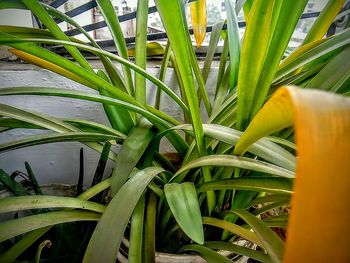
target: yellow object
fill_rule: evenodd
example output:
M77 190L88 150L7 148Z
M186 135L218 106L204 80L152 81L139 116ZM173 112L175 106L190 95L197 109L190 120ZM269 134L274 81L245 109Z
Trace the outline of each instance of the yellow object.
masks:
M157 42L148 42L146 48L146 53L147 57L157 56L161 56L164 55L165 48L160 44ZM135 49L134 47L128 49L128 56L131 57L135 57Z
M21 59L31 64L33 64L42 68L47 69L58 74L73 80L86 86L92 87L90 83L84 79L65 69L52 63L35 56L20 50L15 49L11 48L13 49L9 49L10 52L17 56Z
M350 262L350 159L349 155L350 149L350 98L315 90L305 90L293 87L283 87L274 94L252 121L236 146L236 154L243 154L250 144L276 130L295 124L296 141L298 157L291 216L289 220L287 240L284 262L289 263L315 262L319 263L326 262L339 263Z
M190 10L192 26L195 39L198 48L200 48L206 34L206 27L207 23L206 16L206 0L199 0L190 4Z

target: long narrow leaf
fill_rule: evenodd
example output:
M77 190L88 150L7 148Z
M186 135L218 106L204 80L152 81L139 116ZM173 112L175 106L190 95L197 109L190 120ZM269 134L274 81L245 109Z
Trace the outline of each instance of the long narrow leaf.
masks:
M202 123L198 101L196 98L196 91L192 74L192 69L190 60L191 56L190 52L194 51L189 49L189 35L188 30L185 26L183 10L182 11L181 1L177 0L176 1L156 0L156 4L164 25L166 29L170 43L178 64L186 95L189 105L194 133L198 152L200 156L206 155L206 151ZM214 207L214 192L208 192L207 194L209 214ZM205 181L211 181L211 176L208 170L204 169L203 172Z
M153 178L158 174L164 171L162 168L156 167L151 167L140 171L136 174L125 184L123 186L108 205L99 222L92 236L86 251L83 262L95 262L98 260L108 263L113 263L115 262L124 233L126 227L130 217L138 201L144 190Z
M209 190L215 190L234 189L241 190L258 191L275 193L284 194L291 194L292 192L293 183L289 180L284 178L250 178L244 179L239 178L235 179L218 180L214 182L210 182L204 183L198 186L197 192L203 192Z
M152 126L149 122L145 120L141 120L135 128L131 132L128 137L124 140L117 158L112 176L112 182L111 187L112 195L115 195L127 180L130 174L135 167L145 151L147 147L153 138L155 134Z
M69 39L55 22L49 15L45 9L45 8L41 6L39 2L36 0L23 0L22 2L33 12L50 31L57 39L66 40L64 41L69 41ZM81 66L91 71L92 71L92 67L90 65L82 55L79 51L79 50L74 47L69 46L65 46L66 49Z
M25 147L43 144L59 142L75 141L86 142L90 142L97 141L95 142L108 141L115 141L115 136L103 134L94 133L76 132L65 132L67 133L49 134L45 135L41 135L29 136L25 138L0 144L0 152L2 153L8 151Z
M62 223L78 221L96 221L100 219L100 213L81 211L60 211L58 212L52 212L23 217L18 219L11 220L0 223L0 242L16 236L36 229L54 225Z
M199 158L181 167L177 172L172 179L173 180L180 174L185 171L191 169L206 166L216 166L235 167L243 169L247 169L269 174L276 175L288 178L294 178L294 173L287 170L271 164L253 159L249 158L236 156L227 155L223 155L215 154L217 155L212 155Z
M257 251L243 246L234 244L227 242L212 241L204 242L204 246L208 247L212 249L216 249L228 251L254 259L264 263L269 263L271 262L271 258L267 255L262 252Z
M306 0L300 0L295 2L289 1L282 1L282 5L275 9L273 16L278 16L277 20L273 20L273 34L270 38L270 42L268 51L266 55L259 79L258 84L259 89L256 89L256 94L254 95L254 99L252 111L250 118L250 120L254 117L263 104L277 69L279 63L282 58L294 31L308 1ZM280 2L279 0L274 2Z
M321 39L326 33L331 24L345 2L345 0L329 0L326 5L322 10L319 16L318 16L316 20L313 24L307 35L303 41L302 45L304 45L311 42L315 40Z
M229 42L230 65L230 88L233 89L236 85L237 84L238 72L240 61L240 38L237 18L233 3L231 0L225 0L225 5L227 12L227 27Z
M207 248L207 247L194 244L190 245L188 245L181 248L182 253L183 252L188 251L193 251L199 253L199 254L206 262L211 263L228 263L232 262L231 260L223 256L211 249Z
M51 196L47 196L42 195L38 196L26 196L10 197L4 198L0 200L0 213L4 213L22 210L42 208L72 208L88 210L100 213L104 213L103 212L106 207L100 204L69 197Z
M139 0L137 6L136 24L136 28L135 51L136 49L135 61L136 65L137 65L144 69L146 68L146 48L147 38L148 4L148 0ZM137 74L135 76L135 97L138 102L143 105L146 105L146 81L144 77Z
M125 41L123 33L117 16L114 8L110 0L96 0L99 6L111 33L119 55L126 60L128 60L128 55ZM126 80L126 87L128 91L129 95L133 95L134 93L132 78L130 68L124 65L123 68L124 76Z
M190 4L190 9L191 19L195 40L198 48L200 48L206 34L207 17L206 8L206 0L199 0Z
M244 210L234 210L233 212L235 213L248 223L249 225L260 239L271 258L273 262L277 263L282 262L283 258L284 244L282 240L278 237L276 233L275 233L260 220L248 212Z
M40 48L32 43L27 43L31 41L34 42L58 44L64 44L74 46L100 55L104 55L129 67L145 77L159 87L171 97L183 110L187 112L188 108L174 92L161 81L148 73L144 70L131 62L109 52L83 44L58 40L48 39L35 39L31 38L27 39L19 39L7 34L0 32L1 37L0 42L14 47L18 49L25 50L25 52L29 53L61 66L61 67L71 71L77 75L87 79L89 81L97 86L101 86L107 89L112 94L117 97L134 104L137 102L134 99L123 92L121 92L112 85L104 80L78 67L73 63L55 54L44 49Z
M265 58L265 56L269 42L270 25L272 16L273 4L274 1L270 0L266 1L262 0L257 0L253 2L252 10L251 9L242 46L241 60L240 61L238 79L238 97L237 120L237 129L242 130L247 126L253 105L253 102L256 88Z

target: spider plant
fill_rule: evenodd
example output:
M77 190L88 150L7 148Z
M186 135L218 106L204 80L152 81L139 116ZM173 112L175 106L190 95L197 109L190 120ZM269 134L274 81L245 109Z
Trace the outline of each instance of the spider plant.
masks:
M207 53L202 70L196 57L189 34L185 11L188 5L179 0L154 0L168 37L168 44L162 48L163 58L160 74L157 78L146 72L147 45L146 41L148 1L138 1L136 25L135 61L131 62L118 19L110 0L97 0L117 50L117 55L104 50L72 19L55 9L36 0L0 1L0 8L30 9L47 29L0 26L0 44L11 47L11 51L23 60L52 71L94 90L99 94L93 94L61 88L43 87L9 87L0 89L0 96L23 95L65 97L102 103L111 126L83 120L70 120L60 119L3 104L0 105L1 125L7 129L30 128L52 130L49 134L23 138L0 145L2 152L44 143L67 141L79 141L115 161L113 174L65 205L48 197L40 197L40 205L14 198L4 199L0 205L1 211L53 207L74 209L43 213L0 223L1 242L21 234L28 233L0 257L0 262L11 262L54 225L73 221L98 220L83 257L83 262L116 262L124 236L129 239L128 262L155 262L156 251L175 253L195 252L209 262L232 262L217 251L226 250L264 262L297 262L304 255L308 262L321 262L336 253L336 262L343 262L350 257L345 245L349 243L349 237L341 232L349 230L346 196L349 181L346 171L350 168L345 156L350 144L346 131L349 127L349 100L343 96L349 94L350 61L349 56L350 31L347 29L331 37L323 37L345 1L329 0L301 45L288 56L287 47L308 1L276 1L272 0L236 1L225 0L227 19L213 26ZM270 228L286 228L288 221L287 215L266 216L269 210L290 204L295 177L296 159L294 137L298 147L298 165L292 216L287 244ZM191 15L197 44L201 43L205 26L205 1L200 0L191 4ZM213 100L209 97L206 84L216 48L221 37L224 42ZM177 120L161 110L162 96L169 96L183 111L184 122ZM80 30L89 39L86 43L65 35L53 19L59 18ZM181 165L175 167L159 149L164 137L168 140L181 158ZM81 200L87 200L110 187L111 201L102 208L91 201L82 209ZM163 82L169 64L174 68L180 91L180 96ZM146 79L158 87L156 105L147 104ZM93 53L101 60L104 68L96 71L82 55L82 51ZM247 27L241 41L238 31L237 14L243 6ZM62 45L74 61L56 54L49 49L53 45ZM240 238L262 248L258 250L237 245L234 241ZM104 142L121 144L118 154L103 146ZM208 118L205 123L201 117L200 104ZM329 174L337 174L334 184ZM339 247L336 241L340 234L342 243ZM332 185L332 194L326 194Z

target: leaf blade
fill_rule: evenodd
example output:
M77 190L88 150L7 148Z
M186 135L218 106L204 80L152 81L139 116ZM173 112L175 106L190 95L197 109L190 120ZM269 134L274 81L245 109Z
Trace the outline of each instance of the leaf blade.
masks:
M193 183L187 182L188 183L176 184L177 183L169 184L164 185L164 191L166 198L173 215L177 222L184 232L187 235L198 244L204 244L204 234L202 225L202 221L200 208L195 187Z

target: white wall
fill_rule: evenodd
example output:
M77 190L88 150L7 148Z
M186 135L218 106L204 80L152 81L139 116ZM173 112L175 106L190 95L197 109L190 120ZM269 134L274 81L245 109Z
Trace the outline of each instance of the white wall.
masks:
M66 142L62 143L56 143L19 149L4 153L0 153L0 168L4 169L6 172L11 173L15 170L25 171L24 162L27 161L31 164L41 184L53 182L68 183L72 184L77 182L78 178L79 164L79 149L83 146L85 153L85 164L86 178L85 185L89 185L95 169L99 156L95 151L79 143ZM6 104L16 107L44 113L60 118L76 118L94 121L108 125L108 121L100 104L72 99L55 97L17 96L7 96L5 97L0 97L0 103ZM31 67L29 70L18 69L6 70L6 66L2 71L0 68L0 88L4 87L23 86L37 86L56 87L79 90L89 92L94 92L89 89L48 71ZM12 140L23 138L30 135L46 132L34 130L18 129L0 133L0 144ZM170 100L166 94L163 93L162 110L179 120L182 120L182 114L178 107ZM168 69L165 83L173 87L177 93L178 93L172 69ZM149 94L148 93L149 103L153 103L156 91L152 83L147 83ZM208 79L208 87L215 87L215 79L214 77L217 73L217 69ZM154 75L158 75L159 68L152 68L147 70ZM109 174L113 166L112 160L108 165L108 172ZM163 151L169 149L169 144L163 147Z
M3 9L5 10L0 10L0 25L4 25L21 26L26 26L31 27L32 25L32 19L31 12L27 10L11 9Z

